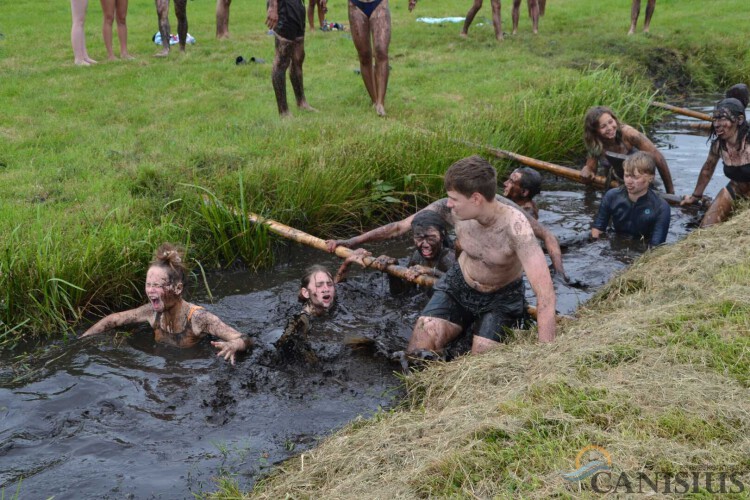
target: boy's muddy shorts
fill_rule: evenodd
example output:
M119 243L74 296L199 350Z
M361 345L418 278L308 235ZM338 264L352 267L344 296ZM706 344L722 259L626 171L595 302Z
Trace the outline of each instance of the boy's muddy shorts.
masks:
M527 317L523 280L520 278L497 291L489 293L483 293L471 288L465 281L459 266L456 262L435 286L433 296L420 315L446 320L459 325L465 330L475 323L474 335L498 342L504 341L509 329L521 328Z

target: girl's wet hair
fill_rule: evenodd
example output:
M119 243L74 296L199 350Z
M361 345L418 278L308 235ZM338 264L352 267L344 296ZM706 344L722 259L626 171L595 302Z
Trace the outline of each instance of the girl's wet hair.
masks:
M604 147L599 135L599 119L605 114L610 114L617 124L617 131L615 137L615 141L619 144L622 140L622 136L621 123L615 114L609 107L603 106L590 107L584 118L584 143L588 153L592 157L597 158L604 154Z
M646 152L639 151L629 156L624 160L623 167L624 173L630 175L637 173L655 176L656 164L652 155Z
M311 266L306 269L305 273L302 278L300 284L300 290L298 296L298 302L304 303L309 300L302 295L301 290L303 288L308 288L310 284L310 280L314 277L314 275L320 272L325 273L333 282L333 277L330 271L325 266L316 264Z
M151 262L151 267L155 266L160 267L166 270L169 280L171 284L181 283L186 284L187 268L184 263L184 249L170 243L164 243L156 249L153 260Z

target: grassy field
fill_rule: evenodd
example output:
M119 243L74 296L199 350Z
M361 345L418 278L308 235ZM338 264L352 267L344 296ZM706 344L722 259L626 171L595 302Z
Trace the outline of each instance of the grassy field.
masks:
M214 40L214 1L189 1L189 31L199 43L165 60L153 59L156 16L151 0L131 0L128 19L130 47L137 60L106 62L100 34L101 17L99 3L91 1L86 29L89 54L102 63L90 68L74 67L70 42L70 7L67 3L20 0L3 6L0 35L0 347L12 347L21 337L61 337L77 330L85 317L140 302L143 272L155 245L166 240L187 244L196 269L212 270L240 260L251 267L271 261L267 237L227 211L206 211L199 196L208 192L226 204L260 212L323 236L345 236L441 195L441 174L452 161L475 152L450 140L460 138L501 147L548 160L575 165L582 159L581 116L591 104L611 104L627 122L645 127L658 117L646 104L657 88L668 93L721 89L750 75L750 56L745 39L744 0L715 0L709 16L705 2L697 0L660 0L650 34L626 37L630 8L621 1L553 0L535 38L524 12L519 35L496 44L489 20L489 5L481 10L467 40L458 37L459 25L434 26L415 22L416 16L463 16L469 4L445 0L423 1L411 15L404 3L393 2L392 72L386 106L388 117L380 120L371 109L359 75L355 52L348 33L310 33L306 42L305 82L308 100L320 114L295 113L292 120L279 120L269 78L274 43L264 27L264 5L237 1L232 7L229 41ZM343 0L331 0L328 20L347 23ZM234 65L237 55L262 57L266 64ZM510 7L504 2L505 31L510 27Z

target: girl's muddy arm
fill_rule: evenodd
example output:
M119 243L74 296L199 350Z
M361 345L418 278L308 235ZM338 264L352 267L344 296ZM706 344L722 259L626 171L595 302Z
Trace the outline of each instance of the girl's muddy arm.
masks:
M202 310L196 312L193 320L197 329L210 334L221 339L220 341L211 341L211 345L220 350L217 355L234 364L236 352L249 350L253 345L253 341L233 328L227 325L212 313Z
M149 323L153 314L153 310L150 304L146 304L138 308L111 314L101 319L80 336L85 337L99 334L112 329L127 325L141 323Z

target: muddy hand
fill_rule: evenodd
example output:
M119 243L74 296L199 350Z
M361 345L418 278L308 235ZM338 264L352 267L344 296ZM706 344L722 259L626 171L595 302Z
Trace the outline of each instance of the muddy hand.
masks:
M593 172L590 171L585 168L583 168L580 172L580 176L581 182L585 184L589 184L592 183L593 179Z
M277 26L278 22L278 13L276 9L270 10L272 9L269 9L265 23L268 28L272 30Z
M692 205L693 204L697 201L697 198L691 195L685 195L681 201L680 206Z
M223 357L225 360L230 361L233 366L235 363L235 356L237 351L245 348L245 342L240 338L239 338L228 341L212 341L211 345L219 350L217 356Z
M372 267L381 271L385 271L389 265L394 265L398 263L397 259L390 257L386 255L381 255L374 260L371 264L371 268Z

